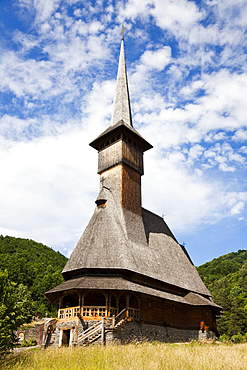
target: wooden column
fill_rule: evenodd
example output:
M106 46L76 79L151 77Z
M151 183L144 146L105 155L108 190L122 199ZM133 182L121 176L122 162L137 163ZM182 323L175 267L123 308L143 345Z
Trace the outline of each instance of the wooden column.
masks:
M129 302L130 296L128 293L126 296L126 310L127 308L126 315L128 319L129 316Z
M79 307L81 307L81 293L79 291L78 295L79 299Z
M82 292L81 295L81 299L80 312L80 316L83 316L83 312L84 300L84 292Z
M59 309L61 309L62 303L62 298L63 300L62 296L60 296L59 301Z
M106 305L106 315L104 316L108 317L109 303L109 294L104 294L106 302L105 301Z

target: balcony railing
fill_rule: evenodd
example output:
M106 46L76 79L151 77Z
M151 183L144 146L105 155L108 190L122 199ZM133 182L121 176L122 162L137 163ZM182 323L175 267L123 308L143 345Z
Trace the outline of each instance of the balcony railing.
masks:
M106 316L107 310L108 309L104 306L94 306L96 307L88 306L83 306L82 309L82 316L85 317L99 317Z
M58 314L58 318L61 319L66 319L75 317L80 316L80 307L78 306L74 307L59 309Z
M118 312L117 308L110 307L108 313L108 315L109 313L111 317L114 316L116 316Z
M109 306L108 311L106 306L84 306L80 309L79 305L75 307L63 308L58 310L58 318L61 319L68 319L78 317L81 315L83 317L110 317L117 316L118 312L117 313L117 308L110 307ZM130 320L138 320L140 316L140 310L135 308L131 308L127 309L126 310L126 317Z
M140 310L135 308L129 308L127 312L128 318L136 320L139 320L140 316Z

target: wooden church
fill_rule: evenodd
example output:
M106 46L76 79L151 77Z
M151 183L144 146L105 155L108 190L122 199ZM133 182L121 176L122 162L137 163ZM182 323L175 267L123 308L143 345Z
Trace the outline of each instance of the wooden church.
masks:
M162 217L142 208L141 193L141 177L143 173L143 153L153 147L133 128L125 62L124 42L122 39L112 118L110 126L90 144L98 153L98 173L100 177L100 187L93 216L90 221L62 272L65 282L45 293L48 301L59 305L58 318L47 320L43 334L43 346L81 345L92 342L115 342L124 343L132 341L160 341L171 342L214 337L216 330L216 318L220 313L220 308L213 301L210 293L202 281L185 248L179 244Z

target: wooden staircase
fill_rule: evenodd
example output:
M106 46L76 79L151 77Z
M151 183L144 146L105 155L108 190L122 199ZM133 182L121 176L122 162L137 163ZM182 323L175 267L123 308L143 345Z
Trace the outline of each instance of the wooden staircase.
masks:
M127 316L127 310L125 307L113 320L113 326L114 330L117 330L123 327L127 321L128 317Z
M104 330L104 321L102 318L102 322L96 324L90 327L78 336L78 339L77 344L80 345L87 345L94 342L99 339L102 335L102 333Z
M112 331L121 329L125 324L127 321L127 310L125 307L116 317L110 318L106 318L102 317L102 321L91 326L86 330L78 336L77 345L80 345L85 346L90 344L100 339L102 344L104 343L104 336L107 331Z

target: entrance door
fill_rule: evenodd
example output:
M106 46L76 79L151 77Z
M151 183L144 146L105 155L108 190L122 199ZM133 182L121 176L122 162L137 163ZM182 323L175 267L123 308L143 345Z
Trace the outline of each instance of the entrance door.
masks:
M70 329L66 330L63 330L62 339L62 346L69 346L70 342Z

